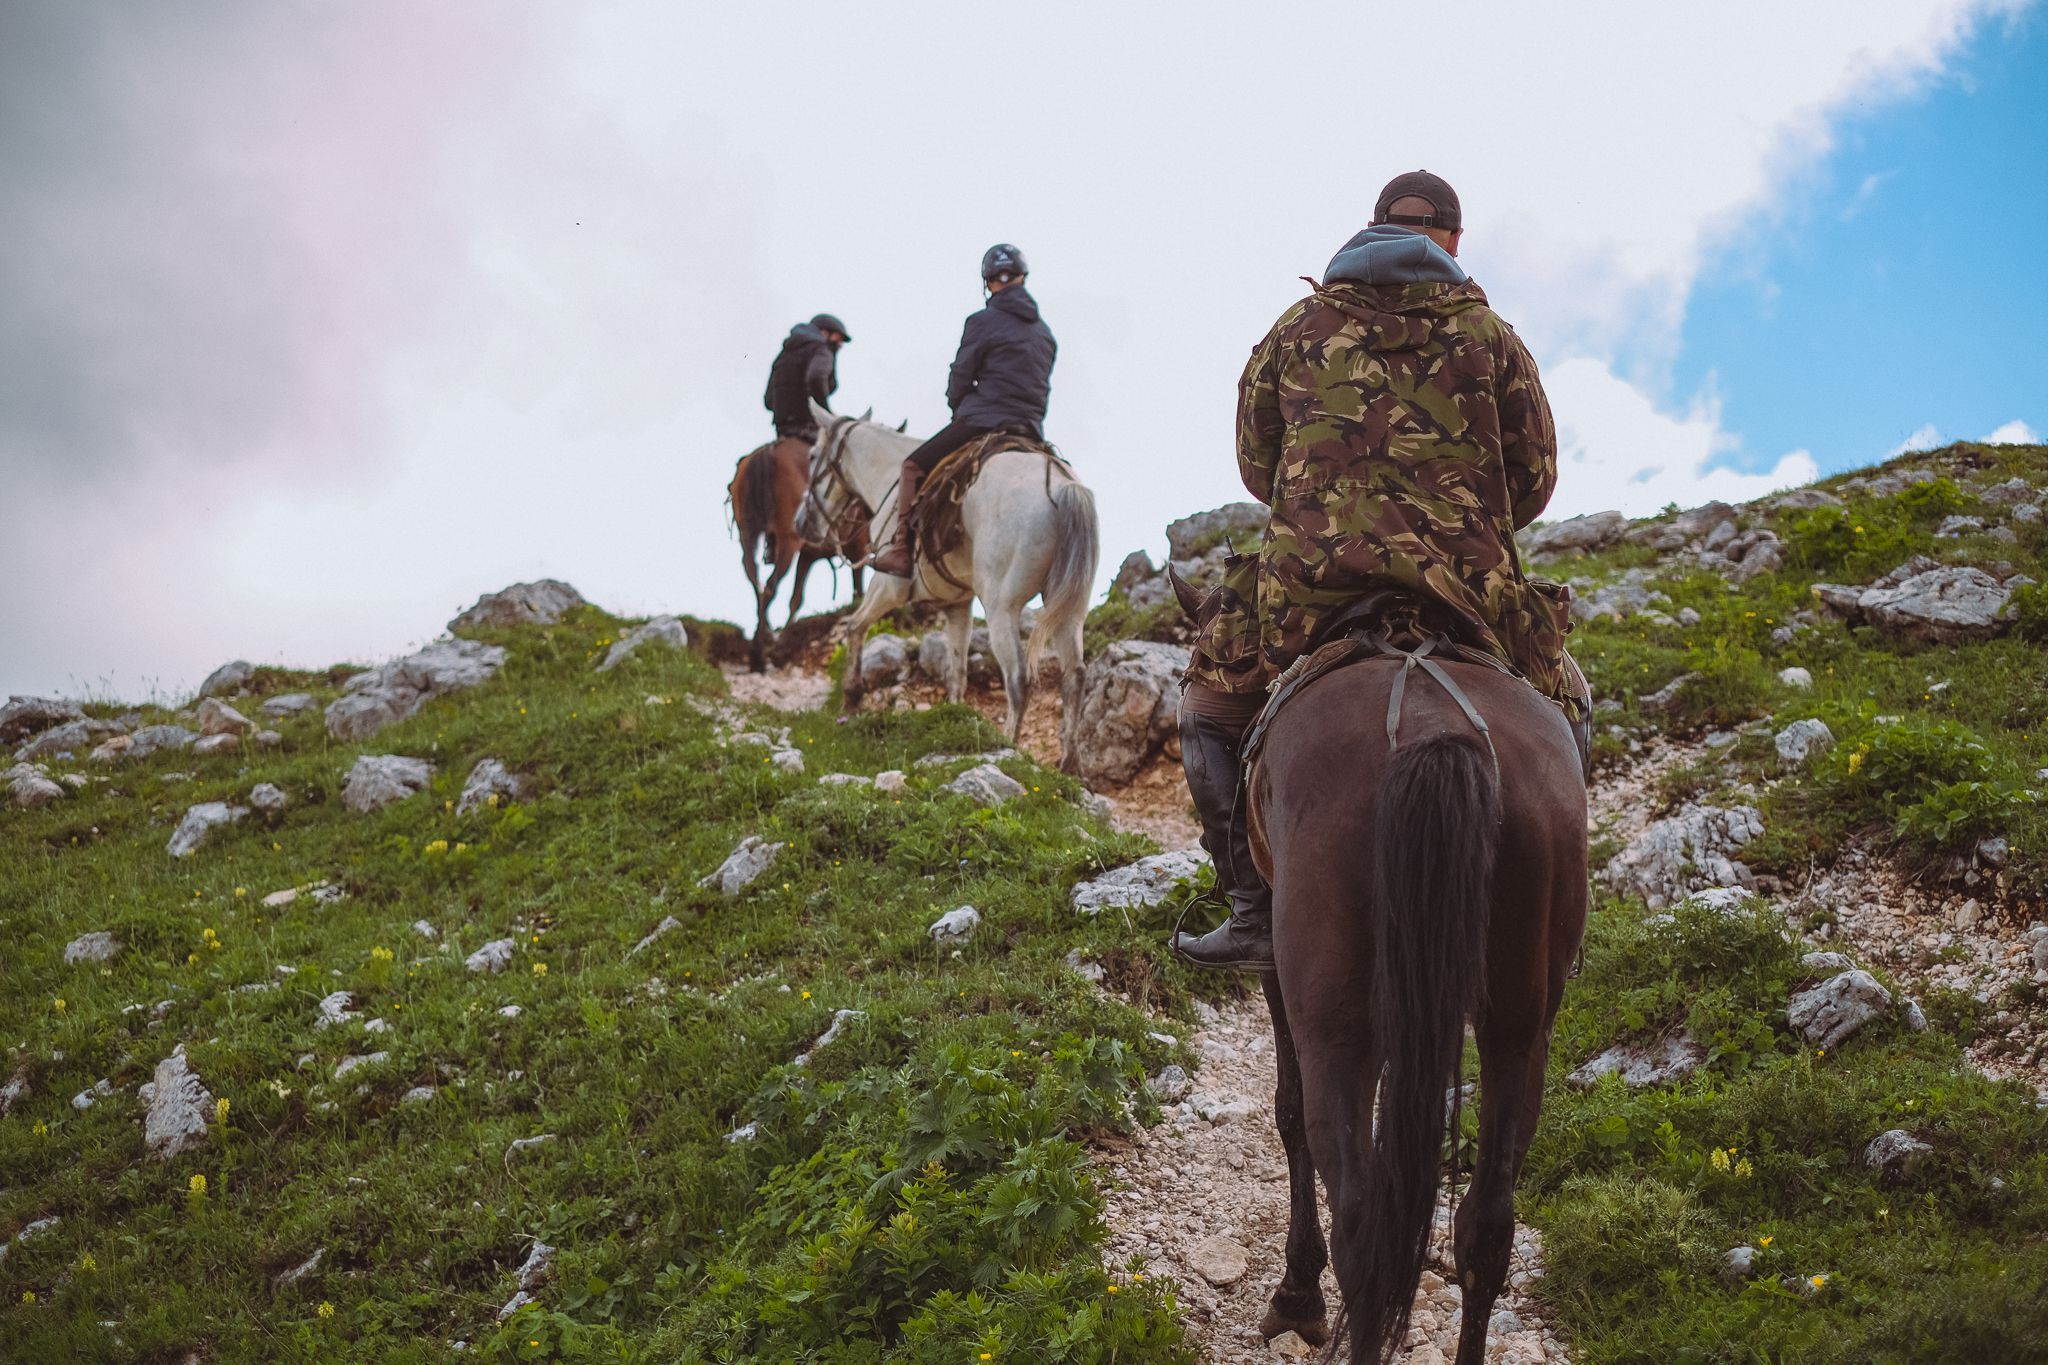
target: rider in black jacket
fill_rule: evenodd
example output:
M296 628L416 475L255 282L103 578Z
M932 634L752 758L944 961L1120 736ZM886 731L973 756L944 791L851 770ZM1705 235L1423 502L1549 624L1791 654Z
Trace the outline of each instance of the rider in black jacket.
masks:
M954 419L905 458L899 481L899 513L891 546L872 563L877 572L908 577L914 566L914 513L919 484L943 457L975 438L997 430L1041 440L1049 393L1049 378L1056 356L1056 342L1024 285L1027 268L1021 250L1001 243L984 254L981 275L991 295L986 306L967 320L959 350L949 376L947 397Z
M808 406L812 400L829 409L829 398L836 389L836 353L839 346L851 340L843 323L834 315L822 313L807 322L793 326L771 368L763 404L772 412L777 436L814 440L817 428Z

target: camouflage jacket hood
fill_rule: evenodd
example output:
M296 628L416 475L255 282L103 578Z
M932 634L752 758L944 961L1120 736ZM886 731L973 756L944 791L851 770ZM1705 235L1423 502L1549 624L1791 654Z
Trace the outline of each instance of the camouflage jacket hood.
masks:
M1478 283L1466 276L1460 283L1425 282L1364 284L1348 279L1334 279L1315 287L1315 297L1360 324L1367 343L1374 351L1414 351L1429 345L1444 323L1472 309L1487 307L1487 298Z

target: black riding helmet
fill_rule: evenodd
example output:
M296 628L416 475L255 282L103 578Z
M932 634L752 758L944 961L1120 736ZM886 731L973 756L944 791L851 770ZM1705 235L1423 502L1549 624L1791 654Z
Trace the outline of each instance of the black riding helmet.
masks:
M1029 271L1023 254L1019 248L1007 243L999 243L985 251L981 264L981 276L985 283L992 280L1007 280L1012 277L1024 277Z
M811 325L821 331L837 332L845 341L851 342L851 338L845 325L834 315L827 313L820 313L811 319Z

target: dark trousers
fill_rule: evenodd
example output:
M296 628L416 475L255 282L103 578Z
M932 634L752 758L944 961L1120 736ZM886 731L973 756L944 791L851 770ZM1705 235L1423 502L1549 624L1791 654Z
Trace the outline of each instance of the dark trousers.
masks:
M994 428L983 425L954 421L939 430L906 457L908 461L916 463L923 474L929 474L939 461L972 440L986 434Z

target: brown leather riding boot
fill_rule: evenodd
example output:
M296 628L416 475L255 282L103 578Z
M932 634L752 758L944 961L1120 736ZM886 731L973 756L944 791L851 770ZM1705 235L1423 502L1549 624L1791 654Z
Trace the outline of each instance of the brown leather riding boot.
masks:
M899 476L896 525L891 545L873 560L871 566L877 573L909 578L913 572L915 539L914 522L917 493L924 473L914 461L905 460Z

